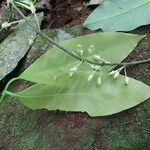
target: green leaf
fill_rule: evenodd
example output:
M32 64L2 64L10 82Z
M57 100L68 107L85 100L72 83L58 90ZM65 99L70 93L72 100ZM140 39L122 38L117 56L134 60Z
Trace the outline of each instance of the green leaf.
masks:
M89 4L87 5L98 5L102 3L104 1L102 0L90 0Z
M21 59L27 52L34 41L37 35L37 32L32 29L26 22L20 22L13 31L0 45L0 80L6 76L8 74L16 67L18 63ZM32 19L32 23L36 28L37 26L36 21L34 18L34 16L30 16L28 19L31 21ZM40 21L42 20L43 14L39 14L38 16Z
M102 83L99 87L96 82L99 72L91 82L88 82L87 79L89 72L83 71L81 72L77 72L71 79L68 74L60 75L55 79L51 79L48 86L37 84L22 92L17 94L11 95L14 96L21 102L26 106L32 109L37 109L46 108L49 110L55 110L76 111L87 112L91 116L102 116L114 114L129 108L133 107L138 104L150 97L150 87L149 87L143 83L130 78L130 82L129 85L125 85L124 81L124 77L122 76L115 80L107 74L101 74L102 79Z
M104 31L129 31L134 29L142 25L146 25L150 23L150 16L149 18L150 10L150 0L106 0L92 12L83 25L84 26L92 30L102 29Z
M33 4L37 1L35 0L14 0L15 4L17 4L19 6L24 7L30 10L31 8L30 9L30 4L33 3Z
M76 52L77 46L79 44L81 44L86 53L90 45L94 45L96 50L95 49L95 54L100 56L104 59L113 62L120 62L129 55L129 54L137 44L143 37L143 36L129 34L119 33L106 33L100 32L102 33L97 33L78 37L70 40L66 40L62 45L66 48L75 52ZM51 78L54 78L59 75L69 72L70 68L72 68L74 65L79 63L79 61L71 56L65 53L61 50L55 47L42 56L27 69L20 77L20 78L34 82L42 84L48 84L51 80ZM105 67L104 66L103 71L109 71L114 68L110 66L111 67ZM87 66L83 68L86 70L89 70L89 65L86 65Z
M103 116L113 114L135 106L150 97L150 92L149 94L150 87L141 82L135 80L130 78L129 84L126 86L124 76L119 76L116 80L107 74L113 67L104 67L101 72L96 72L93 79L91 81L87 81L89 76L93 71L89 66L89 64L85 63L81 64L78 71L74 73L73 77L69 77L70 68L79 63L78 61L67 54L63 52L58 48L54 47L49 51L42 56L29 67L18 79L30 80L29 81L38 83L19 93L13 93L6 90L6 93L16 98L26 106L32 109L37 109L46 108L49 110L55 110L57 109L67 111L77 111L86 112L92 116ZM119 62L123 60L132 50L136 46L138 42L143 36L134 35L130 34L118 33L107 33L103 32L79 37L63 42L63 46L71 50L76 51L77 47L77 44L82 44L83 49L87 51L91 44L95 45L96 51L95 53L101 55L101 57L107 60L114 62ZM97 85L97 80L100 75L102 81L101 85Z

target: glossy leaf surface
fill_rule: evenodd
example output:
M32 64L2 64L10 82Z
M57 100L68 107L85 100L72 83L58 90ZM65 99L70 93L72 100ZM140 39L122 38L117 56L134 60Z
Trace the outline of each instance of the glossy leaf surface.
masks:
M102 29L104 31L129 31L134 29L142 25L146 25L150 23L150 16L149 18L150 10L150 0L106 0L92 12L83 25L84 26L92 30Z
M32 109L37 109L46 108L49 110L56 110L56 109L68 111L76 111L87 112L91 116L103 116L113 114L124 110L132 107L142 102L150 97L150 87L149 87L143 83L130 78L130 82L129 85L125 85L124 76L119 76L119 78L115 80L107 74L101 74L102 82L100 86L97 84L97 77L100 75L97 73L92 81L88 82L87 79L90 72L83 71L81 72L77 72L71 79L68 74L61 75L56 78L49 81L49 86L37 84L26 90L14 96L20 100L23 104Z
M77 51L77 44L81 44L86 54L88 50L91 45L94 45L95 49L95 50L94 54L99 55L104 59L113 62L120 62L129 55L129 54L143 37L143 36L134 35L130 34L118 33L105 33L101 32L103 33L97 33L78 37L70 40L66 40L63 44L64 47L75 52ZM61 50L55 47L54 47L32 64L20 77L23 79L27 80L41 84L48 84L51 80L51 78L54 78L59 75L69 72L72 67L80 63L78 60L69 55L65 53ZM110 71L115 66L108 66L110 67L105 67L104 66L103 71ZM85 67L79 66L83 68L81 69L88 70L92 71L89 66L90 65L86 64ZM88 57L92 57L89 54Z
M30 47L33 43L35 38L36 38L37 34L26 22L20 22L13 31L0 45L0 80L3 78L12 71L16 67L18 63L21 59L26 54ZM34 17L32 16L31 15L28 19L31 21L32 19L32 23L36 28L36 20L32 18ZM38 14L40 22L42 19L43 14Z
M108 75L108 71L112 69L112 67L104 67L101 72L96 72L93 79L88 82L88 77L94 71L88 66L90 65L85 63L80 66L78 71L74 73L72 77L69 78L70 68L79 63L77 60L66 54L59 49L55 47L50 50L31 65L20 77L22 79L29 80L29 81L38 83L23 91L19 93L6 93L15 97L25 105L32 109L37 109L46 108L49 110L56 110L56 109L68 111L77 111L86 112L92 116L103 116L113 114L135 106L150 97L149 91L150 87L141 82L137 81L131 78L128 85L126 85L124 76L120 76L116 79L114 79ZM96 50L95 53L99 55L103 58L107 60L115 62L123 60L132 50L136 46L138 42L143 36L134 35L119 33L98 33L79 37L63 42L63 45L67 48L76 51L78 44L82 44L84 50L86 51L92 43L94 45ZM98 85L97 82L98 77L101 77L102 81L101 85Z

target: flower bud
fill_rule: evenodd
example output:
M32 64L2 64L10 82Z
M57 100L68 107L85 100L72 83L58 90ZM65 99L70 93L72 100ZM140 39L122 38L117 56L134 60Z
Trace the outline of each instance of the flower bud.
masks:
M129 83L129 79L126 75L125 77L125 84L128 85Z
M92 68L94 69L95 66L92 64L91 67Z
M102 85L101 84L102 80L101 82L101 77L98 77L97 82L98 85Z
M95 49L94 45L91 45L88 50L89 54L92 54L95 50Z
M113 77L115 79L120 75L119 71L116 71Z
M4 22L1 27L4 29L5 29L11 26L11 23L5 22Z
M32 39L29 39L29 43L30 45L34 43L34 39L30 38Z
M91 81L92 80L94 76L93 73L88 76L88 81Z
M81 48L80 53L80 55L83 56L83 52L84 52Z
M70 71L73 72L77 71L78 70L77 66L75 66L71 68Z
M113 75L117 72L113 70L110 72L109 71L109 75Z
M101 60L101 56L97 55L94 55L94 58L98 60Z
M100 70L100 66L99 65L95 65L93 68L93 69L98 70Z
M74 73L75 72L70 72L69 75L69 77L72 77Z

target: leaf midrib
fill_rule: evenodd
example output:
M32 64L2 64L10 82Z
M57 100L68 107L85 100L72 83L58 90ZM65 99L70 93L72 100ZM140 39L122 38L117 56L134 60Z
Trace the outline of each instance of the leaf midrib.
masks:
M50 97L56 97L63 96L61 97L66 96L72 96L77 95L75 96L79 95L83 95L82 96L86 95L87 97L87 93L79 92L75 93L71 93L67 94L69 93L59 94L54 94L48 95L36 96L22 95L21 95L18 93L19 94L15 93L14 92L15 95L23 98L42 98L45 97L43 98ZM97 93L98 93L98 92L97 91ZM89 96L90 96L90 95L89 94Z

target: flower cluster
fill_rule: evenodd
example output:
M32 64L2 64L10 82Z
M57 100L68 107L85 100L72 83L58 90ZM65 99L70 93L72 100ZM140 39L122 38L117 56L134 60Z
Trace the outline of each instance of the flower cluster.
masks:
M6 29L6 28L10 27L10 26L15 24L18 23L25 21L26 20L18 20L20 21L9 22L11 23L7 22L2 23L1 27L2 29Z
M80 63L74 66L70 69L70 73L69 76L72 77L74 73L78 70L80 65L82 64L82 60Z
M109 71L109 75L112 75L114 79L117 79L120 74L121 70L124 69L125 75L125 84L128 85L129 83L129 79L126 72L126 68L127 67L123 66L122 67L116 70L114 70L110 72Z
M101 56L97 55L93 55L93 59L94 58L96 62L98 62L102 64L102 66L98 65L96 65L88 63L93 70L93 72L88 76L87 81L89 82L95 77L95 73L98 72L99 72L99 75L97 79L97 84L100 85L101 85L102 81L100 74L101 69L104 63L105 64L111 64L111 62L104 60L106 59L101 58ZM128 85L129 83L129 78L127 76L126 70L126 66L124 66L120 67L120 68L116 70L111 70L113 71L109 72L109 75L113 76L114 79L117 79L120 74L120 73L124 68L125 76L125 84ZM80 44L78 44L77 47L77 52L73 54L77 54L75 55L81 56L82 59L84 59L85 51L83 50L83 46ZM80 61L80 63L72 67L70 70L69 76L72 77L75 72L78 71L79 67L84 61ZM92 55L95 51L95 49L94 45L91 45L88 49L88 54Z

